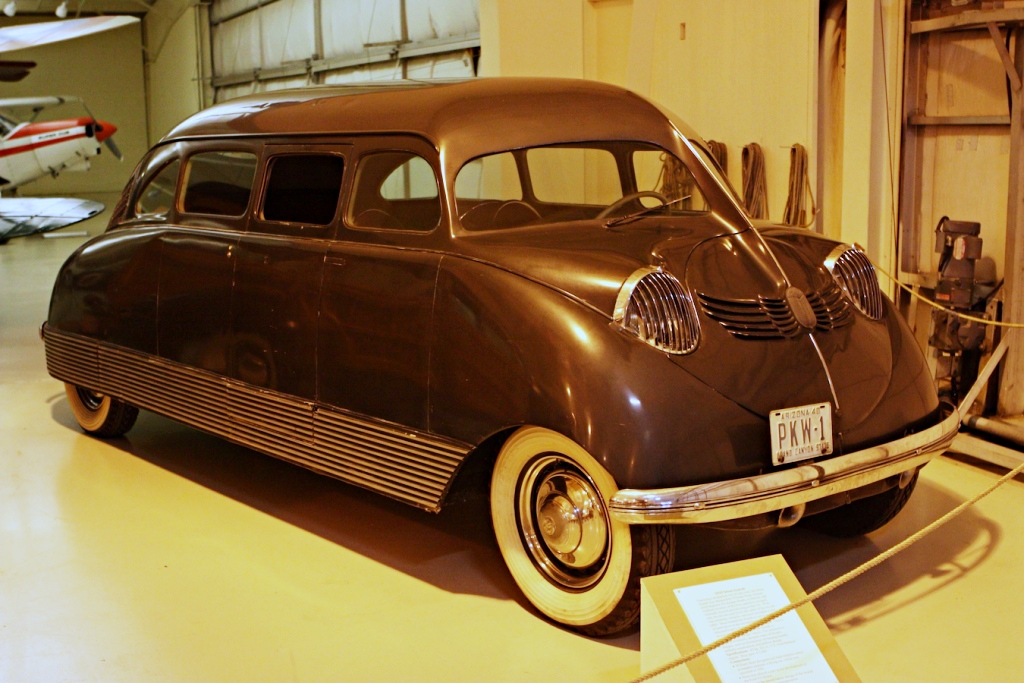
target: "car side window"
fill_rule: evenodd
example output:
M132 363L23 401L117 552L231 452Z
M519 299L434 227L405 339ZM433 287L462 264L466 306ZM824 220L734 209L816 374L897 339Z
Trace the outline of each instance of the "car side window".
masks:
M134 214L158 217L166 215L169 211L173 204L181 164L178 158L168 163L156 174L149 180L138 196L134 209Z
M522 200L523 193L515 158L509 151L472 160L461 169L457 176L455 186L455 194L460 206L472 206L477 201L499 201Z
M530 211L522 201L524 195L516 159L511 152L503 152L471 160L462 167L456 177L455 190L457 209L462 226L469 230L481 230L499 227L508 227L513 224L529 221L535 217L535 213ZM503 218L497 217L500 211Z
M437 182L431 167L422 157L413 156L392 171L380 188L382 197L389 200L412 199L425 199L436 198L438 194Z
M436 174L428 162L416 153L401 151L369 153L359 161L352 201L349 210L349 221L355 227L430 232L440 223L441 205Z
M263 220L270 221L300 223L312 225L328 225L333 221L338 207L344 167L344 161L341 156L329 154L295 154L273 157L268 167L268 178L262 212Z
M193 154L188 160L185 173L185 188L181 203L182 212L230 216L242 216L247 209L255 173L257 157L250 152L214 151Z

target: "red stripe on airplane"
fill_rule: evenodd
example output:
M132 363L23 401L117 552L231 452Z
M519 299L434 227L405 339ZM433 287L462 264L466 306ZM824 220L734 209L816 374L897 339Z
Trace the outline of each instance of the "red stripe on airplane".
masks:
M93 119L89 117L82 117L75 119L67 119L28 124L17 130L7 139L10 140L23 138L41 134L59 131L65 129L69 129L93 123Z
M53 139L31 144L8 148L0 149L0 158L14 155L48 146L86 137L84 133Z

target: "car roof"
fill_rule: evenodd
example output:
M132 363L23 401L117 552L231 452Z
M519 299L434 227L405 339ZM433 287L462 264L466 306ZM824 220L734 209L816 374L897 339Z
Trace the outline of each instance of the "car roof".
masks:
M594 81L568 79L503 77L450 81L406 81L338 86L318 86L251 95L217 104L186 119L163 138L164 143L185 139L216 137L390 133L416 134L430 141L445 158L445 166L456 171L466 160L498 151L551 144L601 140L640 140L673 150L678 130L688 137L697 137L687 125L663 108L623 88Z

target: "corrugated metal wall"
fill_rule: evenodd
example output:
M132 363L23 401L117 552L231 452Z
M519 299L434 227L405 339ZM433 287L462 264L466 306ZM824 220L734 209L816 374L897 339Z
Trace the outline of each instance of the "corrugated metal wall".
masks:
M250 93L315 84L410 78L451 78L475 76L479 43L479 13L477 0L217 0L211 8L213 79L217 102Z

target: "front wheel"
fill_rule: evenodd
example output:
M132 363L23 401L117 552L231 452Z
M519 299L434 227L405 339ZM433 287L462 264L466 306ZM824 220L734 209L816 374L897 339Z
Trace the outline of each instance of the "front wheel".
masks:
M102 437L115 437L123 435L134 425L138 414L137 408L111 396L69 383L65 383L65 390L70 407L81 428L88 433Z
M630 526L612 519L606 502L618 489L613 478L592 456L572 440L544 428L526 427L515 432L501 449L492 475L490 501L493 526L502 555L515 581L531 603L549 618L591 636L610 635L635 625L639 618L641 578L671 571L674 554L673 534L669 527L649 525Z
M902 488L896 486L879 494L857 500L847 504L803 519L800 524L807 528L836 537L854 537L864 535L880 528L893 519L903 508L909 500L918 480L918 474L916 471L908 484Z

